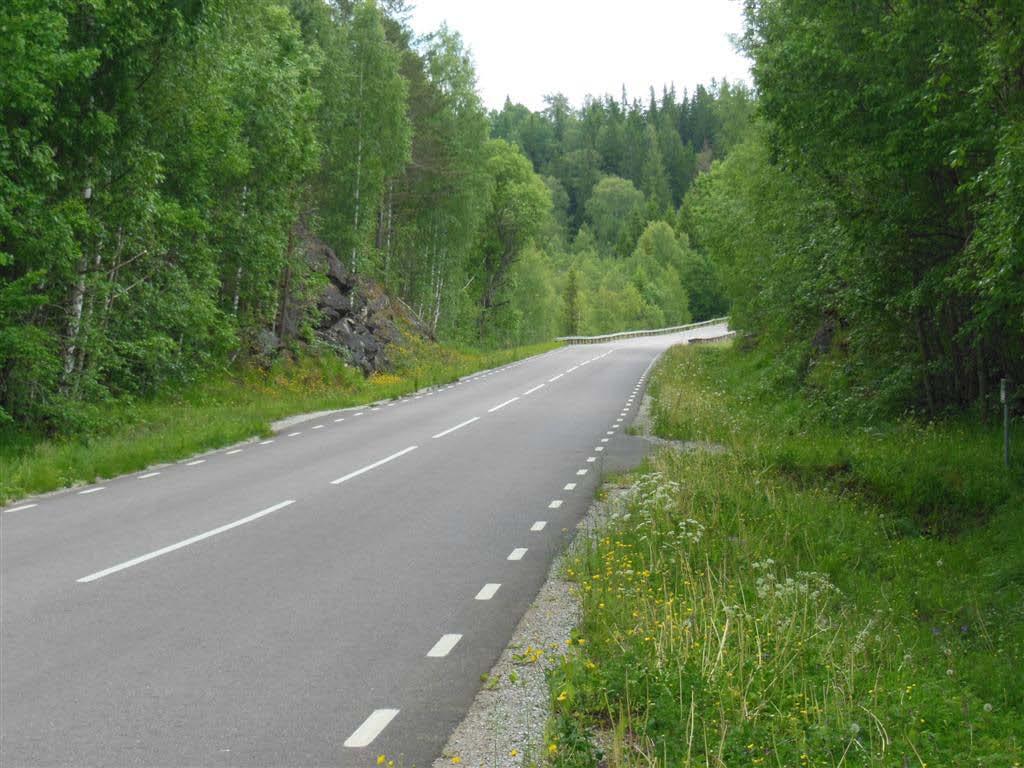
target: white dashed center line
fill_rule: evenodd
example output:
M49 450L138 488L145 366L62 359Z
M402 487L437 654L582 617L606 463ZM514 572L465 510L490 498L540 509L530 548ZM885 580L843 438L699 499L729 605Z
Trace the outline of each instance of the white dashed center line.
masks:
M414 445L406 448L380 460L343 476L335 480L331 481L331 484L337 485L378 467L402 456L414 450L418 447Z
M80 491L78 495L85 495L101 491L105 489L105 487L102 486Z
M589 463L592 463L596 461L596 457L592 456L590 457L588 457L586 461Z
M343 744L348 748L363 748L372 743L375 739L400 711L397 709L376 709Z
M316 425L311 428L314 430L323 429L325 425L321 424L320 425Z
M428 652L426 656L430 658L441 658L447 656L463 636L460 634L444 634L438 641Z
M160 473L158 470L153 472L146 473L137 477L139 479L147 479L159 475Z
M604 447L602 446L596 446L594 449L595 451L600 452L604 450Z
M475 597L476 600L490 600L497 592L501 588L501 583L487 583L477 594Z
M576 483L569 483L564 486L564 490L573 491L576 487Z
M192 461L186 463L186 466L195 466L200 464L205 463L206 459L201 459Z
M516 548L507 556L507 560L514 561L522 560L528 550L527 548Z
M488 413L492 413L518 400L520 397L516 396L493 407L488 409Z
M554 500L549 503L549 509L557 509L561 507L564 501L561 500Z
M601 442L604 443L605 443L609 442L609 438L605 437L607 438L601 438Z
M523 397L529 395L537 391L546 385L542 383L530 389L523 393Z
M584 469L577 470L577 475L580 476L586 475L588 471L585 467Z
M275 441L273 439L265 440L265 441L260 442L259 445L268 445L274 442Z
M540 520L542 521L537 521L532 525L530 529L532 532L536 532L543 531L546 526L547 522Z
M453 432L478 420L481 417L474 417L432 436L433 439L437 439L445 436Z
M286 436L290 438L301 435L301 431L295 431L297 432L290 433Z
M243 452L243 449L232 449L234 450L227 451L225 455L235 455L235 454Z
M564 376L564 374L559 374L547 380L550 383L556 381Z
M253 521L293 504L295 500L287 500L249 516L151 552L81 578L76 582L85 583L94 581L114 573L134 566L185 547Z
M344 421L345 420L343 416L342 418L340 418L334 419L334 423L339 423ZM388 406L393 405L393 403L392 403Z

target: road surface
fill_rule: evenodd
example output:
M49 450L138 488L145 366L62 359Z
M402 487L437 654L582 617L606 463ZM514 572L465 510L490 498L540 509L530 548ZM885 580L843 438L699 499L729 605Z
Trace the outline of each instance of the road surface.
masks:
M544 580L549 565L590 503L608 457L631 439L621 436L635 411L650 365L665 348L687 337L720 335L725 326L709 326L680 334L561 349L377 407L342 411L293 426L272 437L115 479L9 505L0 517L0 766L371 766L380 752L400 758L402 766L427 766L436 758Z

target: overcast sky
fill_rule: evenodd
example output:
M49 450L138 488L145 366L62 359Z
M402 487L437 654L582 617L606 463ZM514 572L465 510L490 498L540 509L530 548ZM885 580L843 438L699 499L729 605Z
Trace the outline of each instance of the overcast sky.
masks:
M728 36L742 31L741 4L735 0L634 0L616 3L589 0L519 0L498 3L493 0L416 0L410 23L419 35L435 30L443 23L461 33L475 60L479 88L487 108L500 108L507 96L534 109L542 109L544 94L564 92L577 107L586 95L619 95L624 84L631 96L646 97L650 84L660 93L662 84L675 83L678 92L715 78L750 81L749 62L734 50Z

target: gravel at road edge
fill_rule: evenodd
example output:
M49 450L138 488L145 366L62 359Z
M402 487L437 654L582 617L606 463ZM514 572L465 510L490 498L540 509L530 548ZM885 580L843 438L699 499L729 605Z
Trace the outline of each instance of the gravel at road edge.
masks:
M566 558L573 556L571 546L554 560L545 582L536 598L519 623L510 642L484 682L466 716L451 735L440 757L433 764L433 768L450 768L456 756L464 768L513 768L542 762L540 755L544 747L544 732L550 712L550 697L544 671L555 665L566 648L566 643L580 619L580 602L573 590L573 584L562 577ZM575 529L581 541L605 518L613 501L595 501ZM543 653L537 661L529 662L528 649L542 649ZM611 488L610 499L618 498L615 490Z

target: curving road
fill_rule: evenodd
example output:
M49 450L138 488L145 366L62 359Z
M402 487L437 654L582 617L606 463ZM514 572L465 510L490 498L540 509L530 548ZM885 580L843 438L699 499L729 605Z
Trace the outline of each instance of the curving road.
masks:
M91 486L15 503L0 513L0 766L371 766L380 752L401 757L402 766L427 766L438 754L542 583L551 560L585 511L610 460L628 461L636 447L621 433L635 411L648 370L662 350L688 337L721 335L725 325L611 344L567 347L377 407L347 410L299 424L272 437Z

